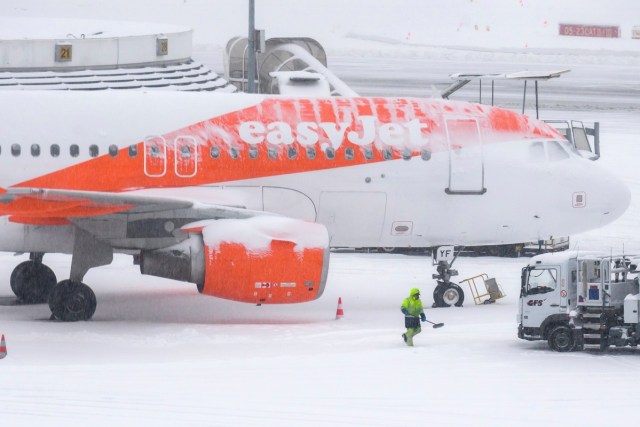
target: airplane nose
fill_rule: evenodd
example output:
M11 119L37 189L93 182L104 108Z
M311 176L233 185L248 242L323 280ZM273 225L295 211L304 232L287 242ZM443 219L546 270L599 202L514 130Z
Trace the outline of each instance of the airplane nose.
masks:
M612 222L621 216L622 216L629 206L631 201L631 193L629 187L619 178L611 174L608 178L603 180L602 192L601 196L603 201L602 206L602 215L601 226Z

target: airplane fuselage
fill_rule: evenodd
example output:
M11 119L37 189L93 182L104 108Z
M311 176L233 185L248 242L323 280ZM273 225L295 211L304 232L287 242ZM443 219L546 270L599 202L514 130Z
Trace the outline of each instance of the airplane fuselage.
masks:
M578 155L556 131L540 121L506 110L468 103L418 99L356 98L313 99L195 93L91 93L28 92L6 94L0 110L0 188L54 189L114 193L145 194L261 210L322 223L328 228L332 246L433 246L441 244L484 244L529 241L584 231L608 223L623 213L628 203L628 191L616 178ZM1 224L0 250L49 252L53 240L58 251L71 252L73 241L65 230L76 221L34 220L33 208L20 211L6 207ZM124 249L165 245L164 240L139 241L130 224L126 230L112 237L115 246ZM157 239L176 237L172 230L158 233ZM185 213L183 223L196 219ZM43 233L56 238L41 239Z

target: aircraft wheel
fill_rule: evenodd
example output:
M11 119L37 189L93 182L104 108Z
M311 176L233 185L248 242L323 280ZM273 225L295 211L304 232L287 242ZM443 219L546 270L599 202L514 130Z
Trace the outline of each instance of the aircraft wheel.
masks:
M443 283L439 282L438 283L438 284L434 290L433 293L433 297L434 301L433 306L434 308L441 307L445 307L444 303L442 299L442 291L445 287Z
M447 285L440 287L439 294L439 298L442 303L442 307L449 307L453 305L457 307L462 307L464 300L464 293L461 287L454 283L450 283L447 287Z
M548 339L548 343L549 347L555 351L560 352L565 352L572 351L576 345L576 341L573 334L572 329L565 325L560 325L551 330Z
M97 303L94 292L85 283L69 280L63 280L54 287L49 297L49 306L54 317L59 320L69 322L83 320L89 320L93 315L96 309Z
M21 263L14 269L10 277L10 285L12 290L19 300L26 303L42 303L46 302L52 289L55 285L57 280L55 275L49 267L41 263L30 260Z

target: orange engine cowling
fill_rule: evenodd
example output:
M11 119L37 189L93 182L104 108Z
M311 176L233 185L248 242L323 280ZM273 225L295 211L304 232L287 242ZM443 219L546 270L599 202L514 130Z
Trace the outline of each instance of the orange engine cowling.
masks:
M289 218L266 215L243 219L226 219L201 221L184 226L183 231L201 234L204 248L204 257L198 256L198 264L204 261L204 274L192 274L192 277L201 277L198 289L205 294L236 301L263 304L299 303L313 300L321 296L324 290L328 272L329 252L329 241L327 229L320 224Z

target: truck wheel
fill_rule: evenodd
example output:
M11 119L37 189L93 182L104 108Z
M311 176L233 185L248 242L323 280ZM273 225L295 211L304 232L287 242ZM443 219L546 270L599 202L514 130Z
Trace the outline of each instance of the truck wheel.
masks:
M560 325L553 328L550 333L548 339L548 343L549 347L555 351L560 352L568 352L574 350L576 346L576 341L572 331L568 326L564 325Z

